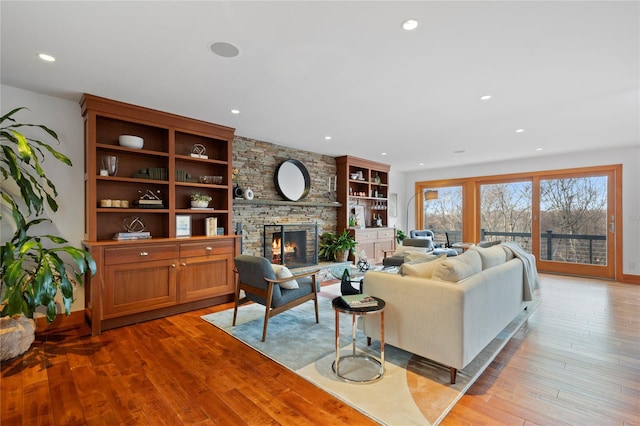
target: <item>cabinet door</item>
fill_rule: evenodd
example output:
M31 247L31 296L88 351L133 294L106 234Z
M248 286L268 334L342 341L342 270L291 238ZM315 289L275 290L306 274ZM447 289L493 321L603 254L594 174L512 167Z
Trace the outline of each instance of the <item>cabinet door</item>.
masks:
M214 254L207 256L196 257L181 259L180 266L180 276L179 280L180 298L181 303L204 299L212 297L230 294L234 293L233 258L232 254L226 254Z
M170 306L176 304L176 260L160 260L154 261L112 265L105 267L104 319L112 318Z

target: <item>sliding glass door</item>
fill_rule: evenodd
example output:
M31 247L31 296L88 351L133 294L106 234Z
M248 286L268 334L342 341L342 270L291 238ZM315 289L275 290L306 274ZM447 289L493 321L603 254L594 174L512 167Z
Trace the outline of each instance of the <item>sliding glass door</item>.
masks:
M543 272L553 272L605 278L613 278L622 273L621 259L622 240L616 234L620 227L619 219L621 210L619 178L621 174L621 165L538 172L416 183L416 189L422 191L437 190L439 198L418 203L418 226L435 231L437 242L445 242L445 232L449 234L450 242L515 241L526 250L536 256L538 269Z
M610 176L606 174L590 174L586 175L562 176L539 179L539 225L540 235L538 260L542 269L556 272L579 273L592 276L613 277L613 260L614 246L612 237L615 231L615 214L610 201Z

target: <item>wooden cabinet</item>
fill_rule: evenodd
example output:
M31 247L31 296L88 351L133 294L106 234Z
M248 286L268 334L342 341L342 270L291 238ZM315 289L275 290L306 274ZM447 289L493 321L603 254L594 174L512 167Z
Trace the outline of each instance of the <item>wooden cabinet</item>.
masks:
M364 250L368 258L377 263L382 262L385 250L395 250L395 228L388 228L389 165L349 156L336 157L337 173L337 197L342 206L338 210L337 227L338 231L348 228L358 243L357 251Z
M205 236L205 218L216 217L219 226L227 234L231 234L232 212L232 147L234 129L85 94L81 101L82 112L85 122L85 180L86 206L85 239L89 241L111 240L115 233L124 231L123 222L130 217L138 217L153 238L176 237L176 215L191 214L191 234ZM195 210L190 207L190 197L195 191L212 197L208 210ZM119 146L119 135L133 135L143 138L144 144L141 149ZM106 156L117 157L117 172L112 176L101 176L102 162ZM138 205L138 200L148 191L162 200L162 205ZM120 207L106 207L102 200L119 202ZM197 157L192 156L192 151L203 152ZM214 183L210 183L208 178L216 176ZM123 208L123 200L128 207Z
M94 277L86 277L86 316L91 320L93 333L97 334L105 329L230 301L234 292L233 257L239 253L238 237L231 235L232 213L232 145L235 129L85 94L81 101L85 127L85 198L86 202L85 245L96 261L98 271ZM150 233L151 239L114 241L114 235L126 231L125 224L135 222ZM189 198L195 191L213 197L207 209L192 209ZM188 216L190 238L176 238L176 219L184 215ZM140 149L119 145L119 135L140 136L144 142ZM117 157L117 172L104 174L103 157ZM222 234L207 235L206 219L214 216ZM149 193L161 200L161 204L146 204L139 200L148 198Z
M233 258L235 254L234 240L214 240L212 241L180 244L180 271L179 275L180 289L179 300L182 303L234 293Z
M152 319L231 301L233 297L235 282L233 270L233 259L239 252L238 236L221 236L217 237L197 237L186 239L173 238L119 242L115 241L84 242L84 246L91 254L97 263L97 275L87 278L85 292L86 314L92 324L92 334L98 334L104 330L145 320Z
M352 229L349 231L358 243L357 250L360 251L364 250L369 261L373 261L375 263L381 263L384 258L385 251L395 250L395 228L381 228L379 229Z

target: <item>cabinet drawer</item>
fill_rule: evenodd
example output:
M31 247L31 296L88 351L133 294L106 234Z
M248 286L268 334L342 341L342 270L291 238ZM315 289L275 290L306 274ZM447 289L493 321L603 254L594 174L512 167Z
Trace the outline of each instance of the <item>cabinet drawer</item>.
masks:
M206 256L214 254L233 254L234 247L234 243L232 239L218 239L220 240L215 240L203 242L185 243L180 243L180 258Z
M394 229L381 229L383 230L378 230L378 238L381 239L389 239L389 238L393 239L394 237Z
M127 263L135 263L143 261L151 261L160 260L177 259L178 251L177 245L173 244L167 244L163 245L138 245L129 247L109 248L105 249L105 265L113 265Z
M375 230L356 230L355 235L356 240L358 241L362 241L373 240L377 239L377 231Z

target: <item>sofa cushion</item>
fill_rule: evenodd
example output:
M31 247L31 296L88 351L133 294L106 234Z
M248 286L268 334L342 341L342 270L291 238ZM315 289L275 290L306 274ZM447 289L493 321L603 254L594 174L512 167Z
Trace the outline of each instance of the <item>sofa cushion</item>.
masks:
M413 252L426 253L430 251L428 248L424 247L420 247L408 246L401 245L396 248L396 250L393 255L394 256L402 255L406 252Z
M444 261L439 263L433 272L432 278L443 281L454 282L458 282L473 275L482 271L482 262L479 254L477 250L467 250L466 252L458 256L446 258Z
M272 266L277 280L278 279L288 278L293 276L289 269L285 266L276 264L273 264ZM293 280L286 281L279 284L281 288L288 289L299 289L299 284L295 279L291 279Z
M404 261L407 262L422 262L434 260L438 258L439 256L429 253L420 252L418 251L408 250L403 253Z
M500 247L502 247L506 254L506 261L508 261L515 258L515 254L514 253L508 246L504 245L500 245Z
M448 257L445 255L438 256L430 255L431 257L422 261L415 261L411 263L404 263L401 267L400 271L401 275L406 275L419 277L426 278L431 278L434 271L438 264L444 261Z
M480 256L482 264L482 269L484 270L497 265L504 263L506 260L506 251L500 246L496 245L491 247L486 248L478 247L473 247L470 249L478 252Z

